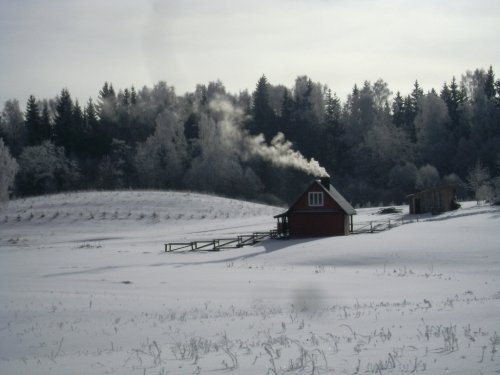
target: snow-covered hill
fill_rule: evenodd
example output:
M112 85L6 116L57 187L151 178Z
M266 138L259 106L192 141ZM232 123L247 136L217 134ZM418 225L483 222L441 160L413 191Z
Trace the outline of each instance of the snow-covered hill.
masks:
M276 225L272 216L283 209L192 193L156 192L98 192L48 196L14 201L0 213L0 374L198 374L229 371L239 374L401 373L456 374L490 374L500 370L500 230L500 209L466 202L461 210L437 216L423 216L411 224L406 212L389 216L375 214L377 209L358 210L355 223L392 219L398 226L382 233L318 239L270 240L253 247L213 252L163 253L164 242L214 238L271 229Z

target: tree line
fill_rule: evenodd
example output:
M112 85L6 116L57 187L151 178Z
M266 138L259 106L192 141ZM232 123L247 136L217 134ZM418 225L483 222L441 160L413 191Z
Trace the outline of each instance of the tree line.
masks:
M459 80L454 77L437 91L433 88L426 90L416 80L410 94L393 93L382 79L354 86L344 102L327 86L304 76L297 77L292 87L271 84L264 75L259 79L253 92L228 93L221 81L196 86L193 92L177 95L174 88L164 82L137 90L133 87L116 91L112 84L106 82L98 93L96 103L91 98L82 106L65 87L56 98L39 100L31 94L23 111L16 99L6 101L0 118L0 160L1 172L0 197L18 197L76 190L101 189L174 189L191 190L272 203L290 203L313 178L307 171L277 163L273 155L287 149L289 153L279 155L282 159L288 157L291 148L308 159L313 158L331 174L333 183L353 204L401 203L411 192L442 184L453 184L462 199L475 194L479 200L500 195L500 84L491 68L466 72Z

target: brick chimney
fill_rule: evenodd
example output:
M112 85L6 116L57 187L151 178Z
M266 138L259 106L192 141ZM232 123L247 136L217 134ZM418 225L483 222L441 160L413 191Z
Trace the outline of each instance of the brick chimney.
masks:
M328 190L330 189L330 177L320 177L319 179L321 184Z

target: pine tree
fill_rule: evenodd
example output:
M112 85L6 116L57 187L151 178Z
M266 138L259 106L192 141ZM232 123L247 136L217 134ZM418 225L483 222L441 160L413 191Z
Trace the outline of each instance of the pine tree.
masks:
M117 135L117 122L118 118L117 111L117 98L112 84L105 83L99 94L97 108L97 113L100 121L101 129L100 134L102 138L103 153L109 153L111 145L112 138Z
M281 111L279 119L279 130L285 134L288 138L292 134L294 127L294 110L295 104L292 96L289 90L285 88L283 95L281 107Z
M440 97L447 103L451 101L451 95L450 90L447 83L445 82L444 81L443 87L440 94Z
M31 94L27 102L25 117L25 124L27 132L28 141L28 145L32 146L39 144L43 140L42 127L42 120L39 109L38 105L34 96Z
M130 96L131 98L130 91L127 89L129 88L126 88L121 96L121 105L126 108L130 105Z
M73 144L72 140L73 136L73 103L69 92L66 88L62 89L61 93L57 99L56 108L56 112L54 122L54 138L56 146L63 146L68 156L72 151Z
M420 86L417 80L416 80L414 84L414 89L412 90L411 97L411 104L413 113L417 113L419 106L419 102L422 97L423 97L424 93L423 89Z
M107 144L101 124L98 118L97 111L93 102L90 97L84 111L84 120L85 128L87 129L89 142L88 141L87 156L90 158L98 158L102 157L105 153L107 149Z
M392 104L392 117L394 125L398 128L402 128L404 125L404 100L401 95L399 91L396 94L396 95Z
M494 98L496 104L499 109L500 109L500 80L498 80L495 82L496 96Z
M105 82L102 89L99 91L99 95L97 107L98 114L101 121L102 122L109 126L113 125L116 121L117 98L112 84L108 84L108 82Z
M346 108L346 112L350 118L350 122L354 124L360 123L360 91L356 83L355 84L350 95L348 97L347 102L345 106Z
M495 97L495 78L492 66L490 66L487 73L486 78L484 89L485 94L489 100Z
M130 98L130 103L133 107L134 106L137 104L137 94L135 90L134 86L131 87Z
M344 130L341 121L341 112L342 110L339 98L334 94L332 95L331 89L328 89L325 100L326 104L325 115L325 131L321 138L322 152L321 159L326 161L326 169L335 170L337 175L342 173L341 166L343 163L342 157L344 153Z
M420 102L424 95L423 89L422 89L419 84L417 79L414 84L414 88L408 99L405 103L406 110L407 114L406 119L406 124L407 132L409 136L412 141L416 141L414 121L420 107Z
M462 117L464 106L467 100L467 96L463 87L459 87L454 76L449 86L445 83L440 95L446 104L447 105L450 118L450 129L457 143L460 138L468 138L469 134L469 130Z
M73 108L72 115L71 145L71 147L76 154L81 157L85 157L86 145L88 141L87 136L85 129L83 112L77 100L76 100Z
M253 120L251 126L251 132L255 134L263 133L269 141L276 133L277 127L276 122L276 116L269 103L269 84L264 74L259 80L257 84L256 89L252 96L252 103L251 112Z
M340 122L341 108L340 101L336 94L332 94L331 88L327 90L325 101L326 103L325 116L326 124L332 127L338 127Z
M49 112L49 108L47 100L44 100L43 103L41 118L41 126L40 133L43 141L52 139L53 137L53 131L50 118Z
M417 113L418 108L415 104L414 100L413 100L411 95L407 95L404 100L403 104L404 122L403 121L404 126L403 129L412 143L416 143L417 141L415 125L415 120Z

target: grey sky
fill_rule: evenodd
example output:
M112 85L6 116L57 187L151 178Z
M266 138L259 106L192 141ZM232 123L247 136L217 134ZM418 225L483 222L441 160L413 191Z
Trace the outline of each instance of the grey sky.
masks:
M117 88L151 86L161 79L174 86L178 94L193 90L196 84L220 79L229 91L253 90L259 77L264 73L272 84L283 84L291 88L297 75L307 75L312 79L328 85L343 101L355 83L383 78L393 92L409 93L416 78L425 90L438 89L453 76L459 77L468 70L492 66L500 77L500 49L498 45L500 33L500 0L453 1L422 0L418 1L376 0L371 1L323 0L268 0L264 1L196 0L139 1L133 0L0 0L0 104L10 98L18 98L23 104L31 93L40 98L53 98L66 86L73 96L85 103L90 96L95 97L105 81L110 81Z

